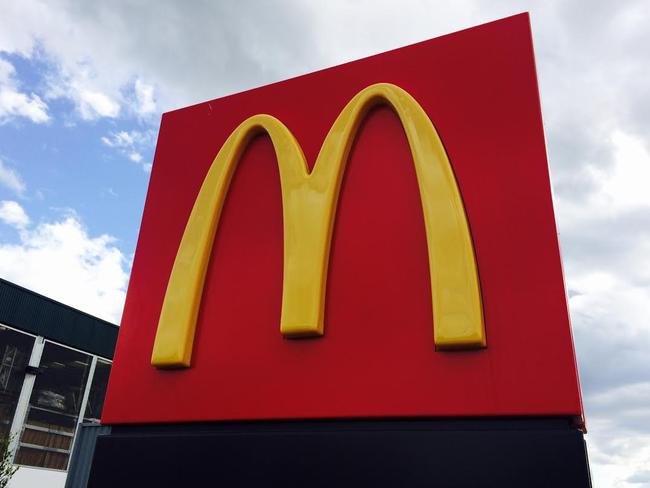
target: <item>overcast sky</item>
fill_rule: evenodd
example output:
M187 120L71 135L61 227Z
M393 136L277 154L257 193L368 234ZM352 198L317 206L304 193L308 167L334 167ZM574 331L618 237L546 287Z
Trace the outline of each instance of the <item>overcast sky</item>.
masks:
M587 417L589 453L595 488L650 486L650 2L596 0L523 2L462 0L453 2L372 0L192 2L150 1L128 2L0 0L0 276L112 321L119 322L140 220L161 112L348 61L524 11L531 12L548 147L572 321Z

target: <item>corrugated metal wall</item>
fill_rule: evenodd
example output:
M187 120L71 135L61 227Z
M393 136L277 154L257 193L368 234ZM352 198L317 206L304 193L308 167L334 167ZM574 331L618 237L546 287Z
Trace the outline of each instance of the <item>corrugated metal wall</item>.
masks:
M74 448L68 469L68 475L66 481L65 488L86 488L90 473L97 437L104 434L110 434L111 430L111 426L103 426L95 424L85 424L79 426Z

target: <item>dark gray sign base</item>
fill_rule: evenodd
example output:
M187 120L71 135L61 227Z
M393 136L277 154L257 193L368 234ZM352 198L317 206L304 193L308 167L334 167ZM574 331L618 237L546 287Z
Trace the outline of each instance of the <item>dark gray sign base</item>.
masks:
M88 486L93 488L162 487L337 487L354 486L383 487L573 487L590 487L589 470L582 432L572 427L568 419L482 419L478 420L366 420L299 422L260 422L150 426L113 426L111 434L98 437Z

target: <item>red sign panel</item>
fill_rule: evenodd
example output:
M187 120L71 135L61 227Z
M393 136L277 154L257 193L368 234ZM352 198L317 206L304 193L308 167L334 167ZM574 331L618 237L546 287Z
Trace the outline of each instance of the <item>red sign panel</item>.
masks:
M164 114L103 417L104 424L300 418L512 416L553 415L583 417L555 226L528 15L523 14L326 70ZM168 370L152 366L152 355L168 285L191 213L215 156L240 124L256 114L270 114L291 130L311 169L334 121L354 95L380 82L398 87L418 102L435 127L453 171L471 233L479 279L485 335L474 340L481 348L465 349L434 347L437 308L433 307L427 233L446 232L435 218L426 232L411 139L407 140L409 115L396 117L395 109L380 103L366 113L350 146L333 223L322 314L324 336L288 339L280 333L283 293L284 254L283 205L276 151L269 137L262 134L244 148L226 194L202 288L189 367Z

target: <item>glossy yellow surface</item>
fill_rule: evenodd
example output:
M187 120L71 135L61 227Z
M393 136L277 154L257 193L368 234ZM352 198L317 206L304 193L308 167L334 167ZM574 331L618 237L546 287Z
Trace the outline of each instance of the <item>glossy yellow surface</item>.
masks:
M380 83L368 87L360 92L345 106L325 138L313 170L309 172L301 147L286 126L270 115L256 115L246 120L233 131L213 161L197 197L178 250L161 311L151 362L156 367L189 367L206 270L221 212L231 179L241 155L253 137L261 133L268 134L275 149L281 179L284 227L284 276L280 330L284 336L311 336L323 334L325 293L331 237L341 183L350 149L362 120L374 105L385 104L392 108L402 123L413 156L423 209L427 239L434 317L434 341L437 347L459 349L482 347L486 344L479 280L472 241L462 201L449 160L435 128L427 115L414 98L396 85Z

